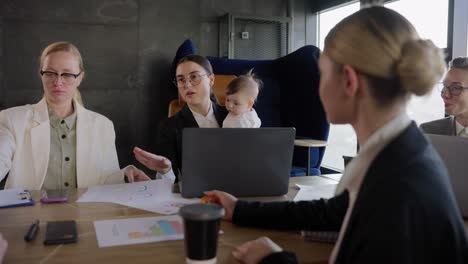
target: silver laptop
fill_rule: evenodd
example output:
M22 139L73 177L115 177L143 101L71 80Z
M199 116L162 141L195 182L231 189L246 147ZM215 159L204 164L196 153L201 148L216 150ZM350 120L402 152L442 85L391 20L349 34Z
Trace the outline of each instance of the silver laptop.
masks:
M427 134L427 135L435 149L438 153L448 169L449 175L454 193L463 218L468 218L468 142L468 138L465 138L453 136L437 135Z
M275 196L287 194L293 153L295 133L295 128L185 128L183 132L181 180L181 195L186 198L203 196L204 191L216 189L227 192L239 197L268 196Z

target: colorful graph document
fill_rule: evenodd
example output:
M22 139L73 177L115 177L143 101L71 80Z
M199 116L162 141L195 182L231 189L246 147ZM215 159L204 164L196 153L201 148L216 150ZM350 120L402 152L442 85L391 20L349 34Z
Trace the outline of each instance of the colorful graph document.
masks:
M105 247L153 242L157 242L171 240L179 240L183 239L183 225L182 218L176 214L172 216L167 216L151 217L111 220L95 221L94 224L99 248L100 247Z
M177 213L179 208L187 204L195 203L199 201L199 199L185 199L180 196L180 194L174 194L171 190L173 181L165 179L122 184L104 185L90 187L87 192L82 195L76 202L110 202L119 204L144 210L168 215Z

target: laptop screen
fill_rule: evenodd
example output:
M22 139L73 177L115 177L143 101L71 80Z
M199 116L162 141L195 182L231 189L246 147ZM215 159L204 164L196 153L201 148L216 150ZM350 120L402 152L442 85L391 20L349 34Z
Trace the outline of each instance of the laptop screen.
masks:
M448 170L451 183L457 202L462 214L466 218L468 218L468 192L465 190L468 190L468 138L464 138L455 136L438 135L428 134L426 136L429 138L433 146L438 153Z
M295 128L185 128L183 132L181 182L181 192L183 197L202 197L204 191L216 189L228 192L236 196L244 197L261 196L273 196L287 194L294 144Z

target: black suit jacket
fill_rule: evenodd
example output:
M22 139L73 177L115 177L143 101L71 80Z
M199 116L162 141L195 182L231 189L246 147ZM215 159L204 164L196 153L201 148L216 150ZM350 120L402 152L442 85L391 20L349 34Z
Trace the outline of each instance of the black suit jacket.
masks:
M182 156L182 132L185 127L199 127L192 113L186 104L177 114L161 122L159 126L156 144L156 154L164 156L170 160L172 164L172 168L176 177L176 182L178 182L178 177L179 171L182 165L181 154ZM217 103L212 102L213 111L219 126L221 127L224 120L228 113L225 107L215 104Z
M456 135L456 129L455 120L454 116L448 116L448 117L421 124L420 127L423 131L425 133L429 134L450 135Z
M337 257L337 263L468 263L468 245L463 221L456 205L446 169L432 147L413 122L412 124L380 152L370 166L363 181ZM348 206L349 193L346 191L339 195L328 200L293 202L278 202L266 203L239 201L236 206L232 221L237 224L281 229L332 230L339 230ZM262 263L294 263L295 259L290 257L290 253L286 252L282 254L273 254L265 258Z

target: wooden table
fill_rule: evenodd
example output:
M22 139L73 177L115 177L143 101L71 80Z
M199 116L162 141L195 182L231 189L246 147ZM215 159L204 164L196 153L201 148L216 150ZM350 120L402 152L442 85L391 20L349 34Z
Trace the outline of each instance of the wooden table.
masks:
M0 231L9 242L9 248L3 264L18 263L173 263L185 263L185 256L183 240L103 248L98 248L93 221L98 220L118 219L138 217L157 216L158 214L148 212L111 203L78 203L74 202L84 190L78 190L71 195L69 203L57 204L43 204L39 203L34 206L0 209ZM261 236L268 236L285 249L296 252L301 263L326 263L331 252L333 246L329 244L310 242L306 242L295 232L265 230L235 226L228 222L223 221L221 227L225 233L219 237L218 252L218 263L237 263L231 255L233 248L246 241L255 239ZM46 221L65 220L75 219L78 225L79 241L75 244L52 246L46 246L42 244L45 235L45 225ZM296 183L306 185L315 185L335 183L341 176L336 174L318 177L308 176L291 178L288 194L280 197L273 197L251 198L258 200L289 200L293 199L298 190L295 186ZM27 243L22 238L35 218L41 221L39 233L34 241ZM39 193L34 192L33 197L37 202ZM468 221L465 221L465 226L468 231Z
M10 244L3 264L16 263L185 263L184 240L102 248L98 248L93 221L98 220L118 219L138 217L157 216L157 214L112 203L78 203L74 202L84 190L77 190L70 195L70 202L59 204L44 204L38 203L34 206L29 206L4 209L0 209L0 231ZM221 229L225 232L219 237L218 252L218 263L236 263L231 254L234 247L246 241L255 239L261 236L268 236L285 249L296 252L302 263L326 263L332 249L332 245L304 241L298 233L292 232L265 230L235 226L229 222L222 221ZM47 221L68 220L76 220L78 225L79 239L78 243L54 246L43 246ZM333 180L317 177L291 177L290 190L287 195L279 197L263 197L257 200L288 200L293 198L298 190L293 186L297 182L303 184L319 184L334 183ZM40 220L40 229L34 241L27 243L22 239L35 218ZM38 202L39 192L33 192L33 199Z

